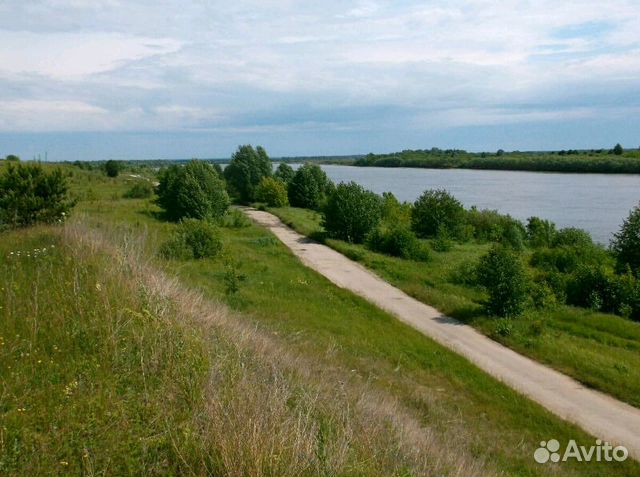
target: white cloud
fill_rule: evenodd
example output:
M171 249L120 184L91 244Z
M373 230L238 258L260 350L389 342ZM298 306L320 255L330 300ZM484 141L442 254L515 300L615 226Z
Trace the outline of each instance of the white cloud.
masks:
M59 79L70 79L108 71L122 66L129 62L177 51L181 44L176 40L139 37L113 33L44 33L0 31L0 44L4 45L0 51L0 74L32 73Z
M423 118L437 111L447 120L440 124L493 124L510 121L546 121L612 114L621 98L609 99L613 87L635 104L639 86L633 83L640 73L640 35L634 21L640 14L637 0L611 0L603 13L602 3L591 0L490 1L486 0L412 2L328 0L320 3L269 0L230 2L133 1L35 0L31 2L3 2L0 9L0 78L8 86L0 90L0 101L22 101L22 108L0 111L0 128L34 130L55 125L60 129L107 128L171 129L206 128L269 128L252 117L268 123L271 110L275 128L282 128L282 117L288 114L301 125L319 125L312 116L318 111L337 111L335 118L324 120L328 128L376 123L370 112L386 108L406 111L406 126L421 127ZM607 27L594 36L589 29L605 22ZM66 114L53 104L67 105L74 114ZM90 108L83 111L78 101ZM571 35L561 35L569 27Z

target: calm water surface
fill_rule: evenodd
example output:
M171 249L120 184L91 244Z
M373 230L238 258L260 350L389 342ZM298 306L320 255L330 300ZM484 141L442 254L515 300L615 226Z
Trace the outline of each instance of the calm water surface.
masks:
M479 208L495 209L523 220L533 215L552 220L559 227L577 227L585 229L599 242L608 244L613 233L617 231L630 209L640 202L640 175L594 174L570 174L502 171L417 169L413 168L388 168L323 165L323 169L334 182L354 181L377 193L389 191L402 201L414 201L425 189L442 188L448 190L467 207L475 205Z

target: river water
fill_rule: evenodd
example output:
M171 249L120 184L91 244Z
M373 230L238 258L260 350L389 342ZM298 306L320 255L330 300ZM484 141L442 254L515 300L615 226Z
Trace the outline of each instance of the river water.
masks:
M443 170L435 169L359 167L332 165L321 165L323 169L335 183L353 181L377 193L391 191L400 201L414 201L424 190L440 188L448 190L467 207L474 205L480 208L494 209L522 220L535 216L552 220L559 227L579 227L589 232L596 241L608 245L613 233L617 231L629 212L640 200L640 175L596 174L577 174L451 169Z

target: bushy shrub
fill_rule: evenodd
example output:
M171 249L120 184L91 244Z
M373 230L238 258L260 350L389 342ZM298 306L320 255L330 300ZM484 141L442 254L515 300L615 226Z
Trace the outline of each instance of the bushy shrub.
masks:
M160 253L163 257L183 260L194 259L212 258L217 256L222 250L222 242L217 228L210 222L202 220L192 219L184 219L178 225L171 238L161 246Z
M464 222L465 218L465 212L461 203L445 190L427 190L415 201L412 213L412 228L418 236L427 238L436 236L439 231L445 230L449 235L454 236Z
M640 267L640 205L632 209L628 216L624 221L619 231L615 234L611 244L611 248L616 258L617 266L617 270L621 272L625 271L628 266L634 274L638 274Z
M367 237L367 246L371 249L378 252L406 259L420 261L427 261L429 258L429 251L419 240L406 224L398 223L399 224L384 227L380 226L374 229Z
M559 229L553 238L552 245L554 247L560 247L564 246L571 247L588 248L594 245L592 238L589 233L581 229L572 227Z
M406 202L402 203L390 192L384 192L382 195L382 221L391 226L396 225L402 225L408 227L411 225L412 204Z
M139 199L148 198L153 195L154 189L151 183L147 181L138 181L129 188L124 194L124 198Z
M20 160L19 156L12 154L10 154L5 157L6 161L15 162L19 162Z
M500 241L503 245L513 248L515 250L520 251L524 249L525 237L524 229L521 224L517 223L509 223L506 227L502 234Z
M251 145L244 145L238 147L237 151L232 155L230 163L224 170L224 176L232 191L237 194L240 200L246 203L255 200L255 193L258 185L263 177L270 177L272 174L272 164L264 148L260 146L254 149Z
M567 286L567 302L572 305L589 308L598 311L607 311L614 312L617 308L614 277L610 274L601 265L580 265L573 274Z
M555 223L535 217L529 217L527 225L527 235L529 243L532 247L551 247L555 239L556 232Z
M286 185L281 180L270 177L263 177L260 182L256 190L255 197L257 201L265 203L271 207L284 207L289 205Z
M288 185L294 177L295 173L292 167L288 164L283 162L284 163L280 163L275 172L275 177L280 180L285 184Z
M104 165L104 169L107 176L110 177L114 178L118 176L122 168L123 167L121 162L120 161L112 160L108 160Z
M526 233L524 226L519 220L515 219L508 215L504 215L495 210L484 209L480 210L473 206L466 214L466 222L473 227L473 234L475 239L481 242L506 242L516 246L520 237L524 237Z
M229 198L225 189L225 185L211 166L203 161L193 160L184 166L174 165L161 172L159 185L157 189L158 198L157 202L165 211L167 217L171 220L179 220L183 218L210 219L216 219L223 216L229 205Z
M489 296L486 307L488 313L496 316L507 317L517 316L524 310L527 299L527 279L522 265L518 256L511 250L502 246L494 246L488 253L481 258L476 274L479 284L487 289Z
M574 237L569 237L563 234L559 240L555 240L556 245L552 248L542 247L536 249L532 255L530 260L530 264L535 267L543 270L552 271L557 271L563 273L572 273L581 265L596 265L601 264L607 261L607 256L606 251L592 242L579 234Z
M315 164L305 164L298 169L288 185L288 195L289 201L292 206L306 208L315 210L319 210L324 203L327 196L334 189L333 185L319 166Z
M219 218L219 223L222 227L231 228L245 228L251 226L251 221L244 213L239 210L235 208L230 208L227 212L220 220Z
M335 190L329 197L324 212L323 225L329 236L355 243L362 243L369 232L378 225L381 217L381 198L374 193L365 189L354 181L347 184L342 183L337 186Z
M67 179L61 170L57 168L47 172L39 163L29 163L13 162L8 164L0 176L0 226L11 227L26 226L36 222L51 223L61 220L68 215L76 200L69 198Z
M431 243L431 247L438 252L447 252L452 249L454 244L452 235L447 227L441 225L438 228L435 238Z

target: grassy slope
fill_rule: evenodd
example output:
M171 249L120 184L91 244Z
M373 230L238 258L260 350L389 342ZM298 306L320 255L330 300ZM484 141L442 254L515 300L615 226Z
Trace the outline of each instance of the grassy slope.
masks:
M268 330L285 341L290 348L313 358L313 362L327 368L339 367L349 369L364 381L393 394L401 403L420 415L422 422L445 440L456 439L459 452L483 457L506 473L523 475L584 473L586 467L572 464L541 468L530 458L538 442L548 436L557 436L562 442L572 438L591 443L590 438L573 426L562 422L531 402L492 379L464 360L359 298L337 288L320 276L303 266L272 236L259 227L252 227L224 230L226 256L241 263L240 271L247 277L238 295L225 298L229 304L244 313L262 329ZM178 274L184 282L197 287L213 298L224 298L224 260L175 262L166 265ZM161 231L166 225L149 220L145 222L150 234ZM111 216L129 215L132 209L110 208L105 214ZM596 476L600 471L597 465L588 467ZM603 466L602 472L613 467Z
M452 251L441 253L433 252L433 259L427 263L418 263L375 253L362 246L328 239L327 244L350 257L357 260L412 296L474 326L493 338L524 354L554 367L588 385L606 392L636 406L640 405L640 324L620 317L567 306L559 307L555 310L531 311L522 318L511 322L512 332L509 336L503 336L496 332L496 320L483 315L481 302L485 297L479 289L452 283L452 275L463 263L474 263L487 249L489 245L457 244ZM320 229L320 216L315 212L293 208L271 209L286 222L302 233L312 235Z
M578 475L639 474L637 463L536 465L531 456L539 441L552 437L592 445L593 439L489 377L464 360L348 292L339 289L299 263L279 242L259 227L223 230L227 257L239 261L246 280L237 296L224 297L224 260L158 263L212 298L223 298L242 313L239 332L232 333L224 345L202 353L201 339L212 340L205 330L191 332L192 322L185 328L164 322L154 330L147 329L152 319L133 323L132 337L138 338L148 333L156 347L172 346L160 337L165 333L188 333L198 362L222 369L213 390L245 373L248 368L257 368L245 386L227 388L225 405L202 407L171 401L172 373L159 369L158 394L149 395L140 381L140 357L133 338L114 349L127 363L122 370L95 376L94 387L113 393L103 408L92 406L88 393L78 393L79 407L70 407L64 388L93 363L109 363L103 352L78 354L78 360L63 361L65 376L59 383L19 380L15 374L2 381L2 450L0 462L15 462L16 473L64 471L63 458L77 474L83 465L85 447L96 461L92 468L111 472L155 464L156 473L185 472L184 458L191 469L220 473L279 473L298 468L311 457L340 455L340 436L352 436L347 446L355 455L341 465L307 467L300 472L336 474L411 473L421 468L428 474L492 474L497 469L513 475ZM119 294L107 302L142 312L145 306L136 293L121 293L124 277L118 274L107 283L99 261L97 268L76 267L90 271L82 290L95 297L69 315L63 311L79 300L65 288L67 281L55 276L49 281L50 298L59 316L76 316L82 320L57 321L46 317L60 329L40 334L42 342L27 339L23 345L49 352L47 343L70 333L88 317L84 337L103 326L104 313L94 313L106 289ZM134 236L144 236L149 254L174 226L156 221L148 201L116 199L125 186L117 180L107 184L94 184L97 199L79 204L78 217L100 230L111 229L114 223ZM294 467L284 466L296 461L287 454L281 466L273 466L274 454L254 455L260 445L270 441L273 453L298 447L268 437L299 426L300 414L280 410L281 417L257 427L263 440L250 442L245 455L236 456L236 467L225 467L221 455L231 456L252 433L237 416L271 415L271 402L295 403L310 394L321 407L320 417L302 428L316 429L309 439L313 452ZM261 356L253 349L238 350L238 342L255 327L262 336L272 336L283 346L308 361L289 361L304 390L284 393L265 384L293 379L274 372L283 365L276 355ZM432 463L419 468L397 448L403 440L384 438L384 431L407 413L432 438L425 444L415 438L419 432L405 432L409 442L420 442L419 455ZM363 406L379 413L390 407L370 398L378 392L399 400L385 426L345 425L337 409L352 410ZM165 413L187 432L173 434L154 431L153 412ZM189 366L190 361L172 356L167 365L198 383L201 376ZM50 238L28 243L22 233L0 243L3 253L13 248L44 245ZM27 408L42 413L37 421L24 422L18 399L35 390ZM5 312L3 325L31 327L23 318L28 312ZM65 435L54 428L41 432L61 412L66 414ZM13 282L20 289L33 281L34 269ZM232 422L205 421L224 409ZM19 436L21 457L13 460L11 446ZM194 413L210 425L193 426L189 419ZM5 344L13 342L14 330L1 330ZM13 368L26 376L33 369L21 362ZM24 310L33 304L32 295L24 293L21 302ZM157 452L146 455L147 439L158 444ZM148 414L137 412L136 403L142 396ZM366 390L355 403L350 397L353 389ZM126 388L117 383L126 377L138 379ZM120 406L133 415L113 413ZM213 433L222 443L205 439ZM263 457L262 467L250 467ZM156 456L141 462L139 455ZM32 442L45 442L41 448L34 447ZM84 341L79 338L72 346L81 346ZM93 280L101 282L100 294ZM181 452L177 463L175 444ZM98 348L106 340L95 339ZM117 425L100 426L106 420ZM238 358L227 366L229 356ZM48 404L62 400L57 408ZM55 265L51 271L65 270ZM367 422L376 420L366 414Z

